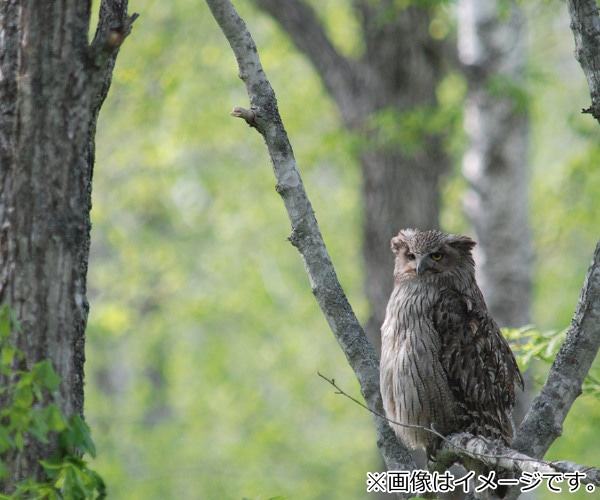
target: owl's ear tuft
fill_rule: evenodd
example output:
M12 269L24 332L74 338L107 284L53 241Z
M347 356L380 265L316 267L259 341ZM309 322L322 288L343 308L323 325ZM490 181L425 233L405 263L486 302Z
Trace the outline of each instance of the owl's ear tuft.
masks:
M471 238L467 236L459 235L452 235L451 239L447 242L449 244L458 250L465 252L470 252L475 247L477 243Z
M412 229L406 229L399 231L398 235L392 238L390 242L391 244L391 249L394 254L398 254L402 248L406 248L408 246L408 242L414 235L416 231Z
M391 249L393 253L397 255L403 247L407 247L405 241L400 238L399 236L396 236L391 239Z

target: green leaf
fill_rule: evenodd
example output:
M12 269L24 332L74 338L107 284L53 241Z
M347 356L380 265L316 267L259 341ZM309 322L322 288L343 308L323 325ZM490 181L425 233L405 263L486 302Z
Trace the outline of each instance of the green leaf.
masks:
M32 373L36 382L51 392L57 391L61 381L61 377L57 374L48 360L44 360L35 364Z
M17 431L15 434L14 438L15 446L19 451L22 451L24 447L24 441L23 434L21 431Z
M7 450L13 448L15 444L6 426L0 424L0 453L3 453ZM0 473L0 477L2 477L1 472Z
M71 447L77 449L82 453L86 453L92 457L96 457L96 449L91 436L89 427L79 415L75 414L70 417L68 429L61 434L61 444L67 448Z
M23 354L7 340L16 324L16 319L11 318L5 306L0 306L0 372L17 381L0 388L0 393L9 404L0 409L0 454L12 449L22 450L27 439L33 437L41 443L48 443L51 433L59 433L59 439L65 453L80 452L95 456L96 451L87 425L79 415L73 415L68 421L56 404L52 403L53 395L61 383L61 379L48 360L37 362L30 371L15 371L12 367L15 356L24 359ZM106 488L103 480L98 474L87 467L87 463L75 455L69 454L56 456L40 462L44 469L47 481L39 482L32 478L28 478L15 485L15 492L10 496L0 495L0 499L42 498L46 500L76 500L101 499L106 497ZM4 462L0 461L0 480L8 476L8 470Z
M49 431L61 432L68 428L68 423L66 419L62 413L59 409L55 404L51 404L46 407L43 410L44 417L47 423Z
M10 373L10 366L14 358L16 350L13 346L9 344L3 343L2 345L0 357L0 363L2 367L4 374L7 375Z
M18 330L18 322L16 316L12 307L7 304L2 304L0 307L0 339L8 339L12 332L13 327L16 327Z
M25 382L26 383L19 383L14 392L13 401L15 407L20 408L30 408L34 400L34 397L31 385Z
M47 421L43 412L43 410L31 410L31 424L28 430L30 434L36 438L40 442L45 444L49 443L48 436L48 428Z
M53 457L47 460L41 460L40 463L43 467L47 475L52 478L56 476L58 472L62 468L63 464L63 460L58 457Z

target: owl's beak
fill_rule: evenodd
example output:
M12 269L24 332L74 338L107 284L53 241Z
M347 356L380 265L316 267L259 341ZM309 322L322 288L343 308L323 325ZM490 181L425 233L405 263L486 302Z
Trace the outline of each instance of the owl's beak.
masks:
M417 276L421 276L426 272L429 267L427 257L422 257L424 258L419 258L417 261L416 272Z

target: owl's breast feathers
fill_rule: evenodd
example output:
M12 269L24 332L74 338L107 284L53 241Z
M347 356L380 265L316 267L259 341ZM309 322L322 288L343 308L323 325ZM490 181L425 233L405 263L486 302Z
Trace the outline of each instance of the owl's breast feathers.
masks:
M512 411L515 399L514 385L524 385L511 349L488 312L478 288L475 295L459 292L453 287L422 287L412 281L395 287L390 300L382 330L381 389L387 417L401 425L391 424L407 446L425 448L438 441L435 435L421 428L432 428L444 435L459 432L466 432L511 443L513 434Z
M457 408L459 430L496 439L500 439L507 444L511 443L513 434L512 411L515 400L515 384L523 389L523 381L513 354L496 323L491 317L481 296L470 297L450 289L440 290L438 301L432 304L431 315L433 326L439 336L440 343L439 358L448 380Z

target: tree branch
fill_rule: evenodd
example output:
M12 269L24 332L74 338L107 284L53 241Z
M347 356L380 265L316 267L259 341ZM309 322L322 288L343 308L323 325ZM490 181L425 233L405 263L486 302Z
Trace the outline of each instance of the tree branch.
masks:
M137 12L130 16L127 14L128 0L102 0L100 7L99 21L95 33L94 38L90 45L90 53L95 62L98 67L103 67L106 60L115 54L131 31L133 22L138 18Z
M441 444L429 466L436 470L446 470L456 462L462 463L468 469L473 468L482 470L482 466L490 470L502 469L514 472L533 474L578 473L582 475L579 479L582 483L600 486L600 469L586 466L568 461L561 461L549 462L530 457L500 443L467 433L458 433L447 436L442 435L434 429L425 427L420 425L408 424L393 421L383 415L377 415L394 424L424 430L433 434L441 439ZM332 385L336 390L336 394L342 395L373 413L368 407L341 389L334 380L318 373L318 375ZM519 489L518 484L515 489Z
M567 0L568 9L571 20L571 27L575 40L575 55L583 70L587 79L592 102L591 107L582 111L586 113L591 113L600 124L600 21L597 6L595 0Z
M317 301L361 386L363 396L372 413L377 435L377 443L388 468L392 470L404 470L416 468L413 459L405 447L401 445L385 419L379 416L384 414L379 387L379 359L368 341L341 287L322 238L311 205L304 188L287 135L279 114L275 94L263 71L255 44L246 26L229 0L207 0L207 4L230 44L238 62L240 78L244 81L250 100L252 115L252 124L262 135L268 150L277 183L276 189L283 199L292 227L289 239L301 254ZM241 117L249 117L248 113L237 111Z
M553 363L548 377L541 391L534 401L523 422L517 432L513 445L515 449L535 457L543 457L552 443L562 432L562 425L574 401L582 392L582 385L600 346L600 284L600 241L596 247L591 263L586 276L575 314L565 340Z
M359 86L355 84L358 78L358 73L354 68L352 62L338 52L324 30L313 9L308 5L297 0L253 0L254 4L260 9L266 12L276 20L291 38L300 51L306 55L315 67L329 93L337 103L343 115L352 114L352 110L355 106L355 95Z
M119 50L124 40L131 32L133 23L138 17L137 12L129 16L127 11L128 5L128 0L101 0L99 18L94 37L88 48L88 54L90 65L89 69L92 77L92 84L95 88L94 93L95 98L92 107L92 114L96 117L108 93L111 84L113 71ZM95 134L95 123L90 130L92 138Z
M475 460L492 470L502 469L517 472L534 474L539 473L543 474L554 473L569 473L578 472L583 474L587 477L581 479L582 483L600 486L600 469L584 466L573 462L565 461L549 462L536 459L505 446L501 445L494 441L490 441L467 433L457 433L444 438L443 442L436 456L436 460L453 463L457 457Z

